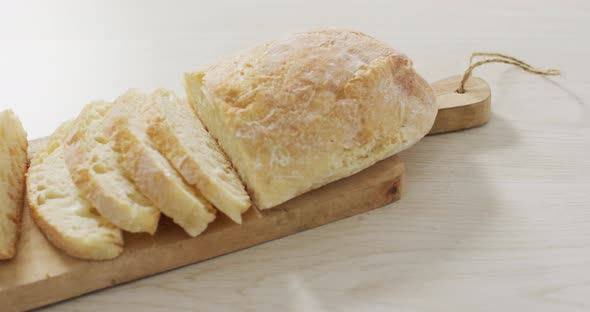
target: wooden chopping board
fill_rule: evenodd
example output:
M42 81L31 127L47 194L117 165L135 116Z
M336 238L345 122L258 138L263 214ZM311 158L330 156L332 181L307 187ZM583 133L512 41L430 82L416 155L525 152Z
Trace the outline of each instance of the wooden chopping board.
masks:
M155 274L266 242L378 208L400 199L403 187L404 167L402 162L396 155L378 163L356 174L300 196L273 209L261 212L251 208L244 216L243 225L236 225L220 214L217 220L200 236L192 239L168 219L162 220L155 236L125 233L125 252L115 260L98 262L79 260L66 255L49 244L30 218L29 208L25 207L17 257L10 261L0 262L0 306L2 311L18 311L39 307L84 294L99 289ZM432 84L437 94L439 112L431 134L464 129L484 124L489 119L490 103L489 89L483 80L473 79L466 86L469 92L459 95L454 93L457 77L453 77ZM29 155L33 156L45 140L31 141Z

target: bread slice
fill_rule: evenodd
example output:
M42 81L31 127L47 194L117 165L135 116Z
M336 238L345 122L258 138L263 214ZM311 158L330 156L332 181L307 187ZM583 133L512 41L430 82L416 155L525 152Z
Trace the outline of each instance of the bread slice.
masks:
M28 146L27 135L22 125L16 116L11 110L0 112L0 259L8 259L13 258L16 253L16 247L19 235L19 228L21 220L25 189L25 175L27 163L27 148Z
M78 117L65 147L65 160L74 182L82 194L95 206L99 213L121 229L131 232L146 232L154 235L157 228L160 213L153 203L140 192L132 181L128 178L119 162L120 155L114 151L103 131L103 119L113 104L101 101L92 103L86 106Z
M196 236L206 229L209 223L215 219L215 210L207 200L195 189L187 185L182 178L169 163L152 145L145 131L145 123L141 116L145 113L144 109L149 97L137 90L130 90L116 100L114 105L105 118L105 130L114 142L115 150L123 155L122 162L128 173L138 187L147 197L151 199L161 212L170 217L191 236Z
M145 113L148 135L156 147L170 162L189 184L195 187L220 211L237 223L241 223L241 216L251 205L250 200L242 183L216 142L209 134L187 102L180 99L171 92L160 89L152 94L147 104Z
M68 121L60 126L51 136L46 146L32 159L27 178L27 197L33 219L43 233L53 245L74 257L93 260L103 260L117 257L123 250L123 239L121 231L99 214L90 202L86 200L77 188L72 179L64 159L64 142L75 121Z

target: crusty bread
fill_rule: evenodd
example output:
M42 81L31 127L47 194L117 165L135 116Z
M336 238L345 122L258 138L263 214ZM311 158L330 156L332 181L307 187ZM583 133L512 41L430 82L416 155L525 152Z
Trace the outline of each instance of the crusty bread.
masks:
M83 196L77 188L72 179L64 159L64 142L73 126L75 121L68 121L60 126L49 139L46 146L37 153L32 160L27 176L27 197L33 219L43 233L53 245L74 257L93 260L103 260L115 258L123 251L123 239L121 231L100 215L92 205Z
M207 200L195 189L187 185L182 178L163 156L154 148L145 131L145 106L148 100L148 96L137 90L130 90L125 94L119 97L105 118L105 132L114 142L115 150L122 154L122 162L128 173L138 187L147 197L151 199L161 212L170 217L191 236L196 236L206 229L209 223L215 219L215 210Z
M160 89L152 94L147 104L145 113L148 135L156 147L170 162L189 184L196 188L220 211L237 223L241 223L241 216L250 206L250 200L242 183L216 142L208 133L187 102L180 99L171 92Z
M16 115L11 111L4 111L0 113L0 259L10 259L16 254L16 250L20 227L25 190L25 175L27 164L27 148L28 146L27 135L22 125Z
M323 29L293 35L263 44L220 62L203 70L185 74L187 95L205 126L218 141L236 168L257 206L262 209L270 208L303 193L357 172L412 145L423 137L431 128L437 112L434 93L429 84L414 71L410 59L383 43L363 33L336 29Z
M96 208L100 214L121 229L131 232L146 232L152 234L156 232L160 213L150 200L143 195L126 175L119 161L119 154L114 151L103 130L103 119L112 106L111 102L93 102L86 106L78 117L69 137L66 141L65 152L65 159L74 182L80 191Z

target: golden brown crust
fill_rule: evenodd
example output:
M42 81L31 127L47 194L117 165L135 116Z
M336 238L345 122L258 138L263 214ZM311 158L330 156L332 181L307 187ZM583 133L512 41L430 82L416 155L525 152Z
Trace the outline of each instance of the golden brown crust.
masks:
M295 34L279 40L268 42L211 66L202 72L189 73L185 76L188 97L196 107L200 117L209 130L218 140L244 180L257 206L263 209L275 206L302 193L355 173L410 146L426 134L432 125L437 111L433 89L412 69L412 62L405 56L382 42L359 32L335 29L325 29Z

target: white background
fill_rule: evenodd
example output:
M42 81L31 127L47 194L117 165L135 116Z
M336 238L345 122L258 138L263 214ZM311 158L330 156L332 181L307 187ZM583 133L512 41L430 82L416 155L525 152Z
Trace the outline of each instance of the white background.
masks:
M494 51L515 55L535 65L562 69L563 77L547 79L494 63L474 72L489 82L492 89L493 120L484 127L464 132L428 137L401 155L407 167L406 189L402 200L385 208L247 250L53 306L52 311L76 311L99 307L105 310L165 311L172 310L315 311L517 311L590 311L590 76L590 5L588 1L435 1L318 1L55 1L2 1L0 5L0 109L11 108L21 117L32 139L50 134L61 121L74 117L84 105L95 99L111 100L132 86L150 90L162 86L182 93L182 73L240 49L291 32L327 25L359 29L383 40L411 56L418 71L430 81L462 73L473 50Z
M565 70L569 83L576 83L578 77L587 75L581 63L571 68L565 66L567 60L588 58L587 36L581 36L589 27L588 10L583 1L549 1L544 4L538 1L313 1L306 0L292 1L259 0L251 1L55 1L1 1L0 14L0 109L11 108L21 117L32 138L48 135L64 120L75 116L85 104L98 99L112 100L128 88L137 87L148 91L158 87L166 87L182 93L182 73L240 49L291 32L327 25L345 27L361 30L390 43L413 58L419 72L431 81L460 72L465 67L468 56L473 50L488 50L508 52L537 64L557 66ZM505 68L492 66L491 70L503 72ZM492 83L497 76L487 74ZM573 114L567 110L564 119Z

